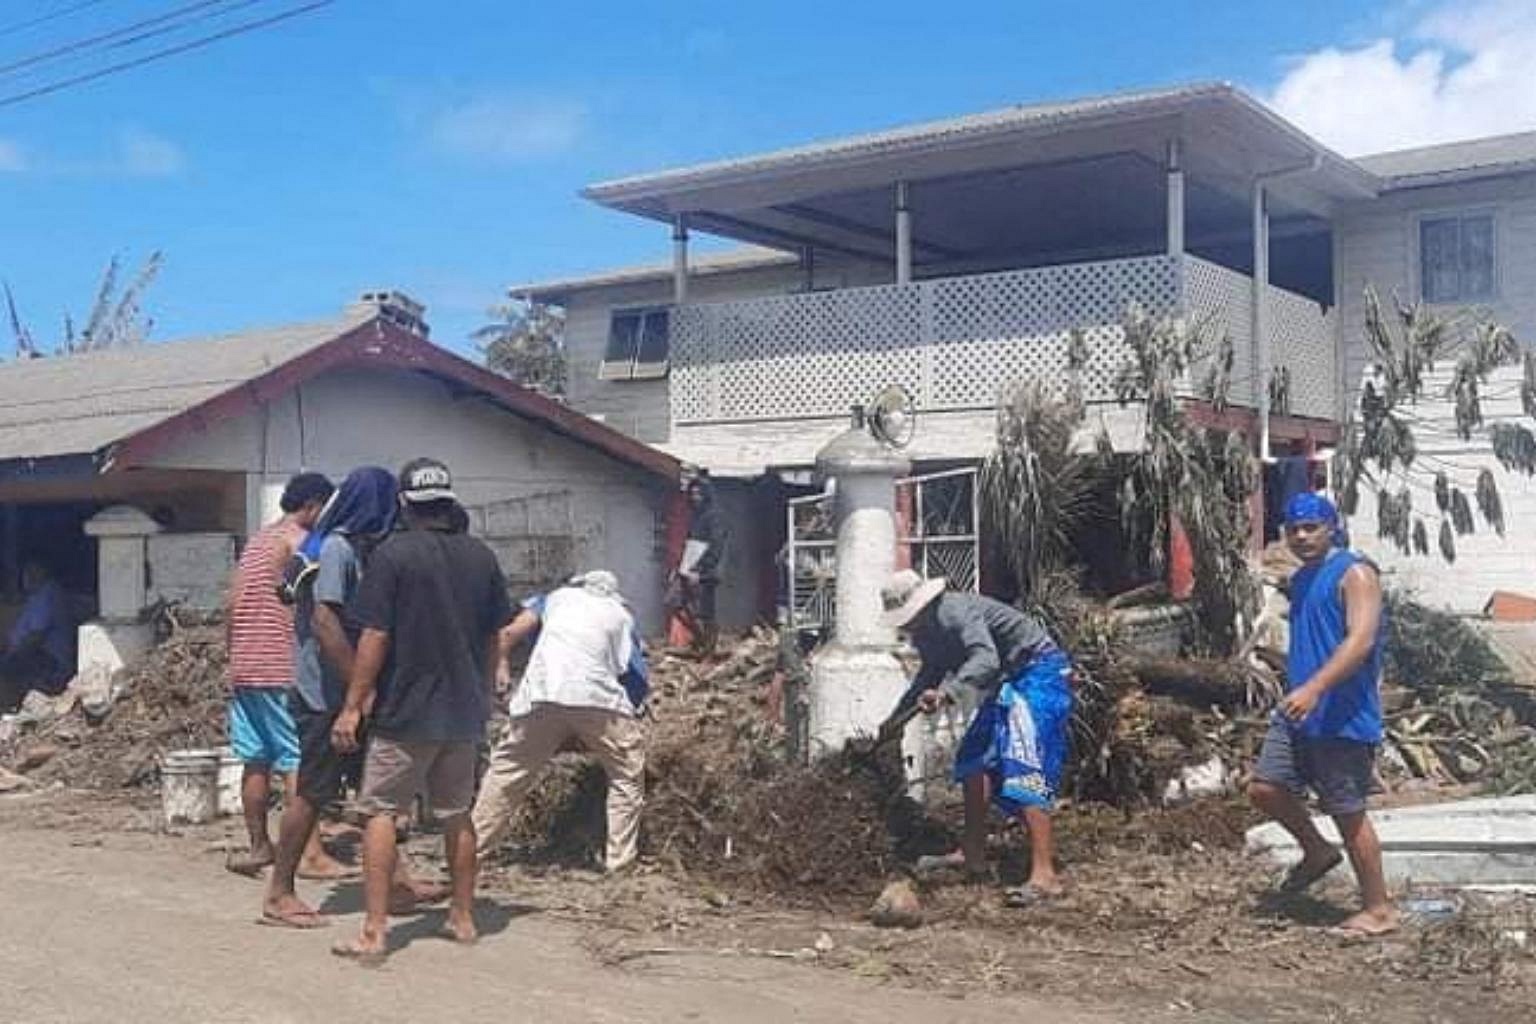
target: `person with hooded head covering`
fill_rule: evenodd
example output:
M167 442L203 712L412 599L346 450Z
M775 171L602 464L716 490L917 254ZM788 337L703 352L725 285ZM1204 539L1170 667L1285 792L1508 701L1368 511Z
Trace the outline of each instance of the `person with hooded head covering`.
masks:
M1303 856L1280 883L1282 892L1299 894L1342 863L1343 857L1318 831L1301 799L1310 789L1338 828L1360 886L1363 908L1338 929L1351 937L1383 935L1396 929L1400 921L1385 884L1379 840L1365 810L1373 781L1375 754L1384 734L1380 694L1384 651L1383 599L1378 570L1371 562L1344 546L1337 509L1324 495L1308 492L1293 496L1284 513L1285 540L1302 565L1290 579L1290 637L1287 664L1287 692L1274 714L1254 771L1248 794L1258 808L1280 823L1297 841Z
M618 580L611 572L596 570L575 577L565 586L526 602L503 636L504 652L538 633L526 671L511 695L509 728L494 752L472 815L481 856L493 850L518 804L537 779L538 773L567 742L577 744L598 759L608 777L605 868L612 873L631 865L637 854L645 766L644 733L638 720L645 700L647 668L634 622L620 594Z
M324 923L317 913L296 896L294 884L302 853L316 827L321 809L339 799L344 781L360 776L360 758L335 751L331 743L331 728L342 707L359 632L348 614L370 551L395 528L397 484L394 474L383 468L365 465L350 472L333 494L300 547L299 556L314 569L295 589L294 625L296 644L295 684L289 700L299 739L298 783L282 817L277 852L263 910L263 921L295 927L314 927Z

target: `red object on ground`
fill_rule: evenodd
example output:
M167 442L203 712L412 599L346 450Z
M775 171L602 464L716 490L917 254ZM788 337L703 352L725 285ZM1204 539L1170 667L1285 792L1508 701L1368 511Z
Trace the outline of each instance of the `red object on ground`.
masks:
M1536 597L1505 591L1494 591L1484 608L1484 613L1495 621L1518 622L1529 622L1536 621Z

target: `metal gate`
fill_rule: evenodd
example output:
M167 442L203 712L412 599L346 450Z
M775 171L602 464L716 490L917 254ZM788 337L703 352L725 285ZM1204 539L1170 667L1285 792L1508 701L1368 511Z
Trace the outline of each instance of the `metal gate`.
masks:
M976 466L900 479L894 484L898 534L897 566L913 568L925 576L944 576L954 590L979 590L979 503ZM824 492L787 501L786 604L791 628L830 630L835 620L836 563L835 545L836 529L835 494Z
M977 485L977 467L967 467L898 480L896 486L897 525L906 527L898 545L905 548L906 560L902 560L902 551L898 549L898 565L910 566L925 577L944 576L952 589L979 591L979 495Z

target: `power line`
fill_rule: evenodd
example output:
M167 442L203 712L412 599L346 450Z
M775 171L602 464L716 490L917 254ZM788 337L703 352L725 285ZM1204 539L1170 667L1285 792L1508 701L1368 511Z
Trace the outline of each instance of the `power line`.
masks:
M228 0L198 0L154 17L140 20L113 30L81 39L5 64L0 64L0 74L6 74L53 60L59 57L124 38L142 30L151 28L196 12L224 5ZM168 31L182 26L174 24L158 31ZM138 38L146 38L157 33L148 33Z
M81 0L71 6L29 19L0 26L0 36L14 34L42 24L62 18L74 13L103 3L106 0Z
M265 28L332 4L336 0L314 0L308 3L268 17L239 25L126 61L121 62L22 92L0 97L0 108L6 107L120 73L210 45L223 40Z

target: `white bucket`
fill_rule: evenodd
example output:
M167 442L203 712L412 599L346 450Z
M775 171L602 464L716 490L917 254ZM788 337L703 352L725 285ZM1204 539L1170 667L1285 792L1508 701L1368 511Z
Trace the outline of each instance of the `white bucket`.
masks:
M242 791L244 771L244 763L237 758L229 747L221 747L218 752L220 756L217 780L217 808L219 816L239 816L243 814Z
M166 754L161 766L162 805L167 824L195 824L207 822L214 818L218 809L218 783L220 767L220 755L218 750L174 750Z

